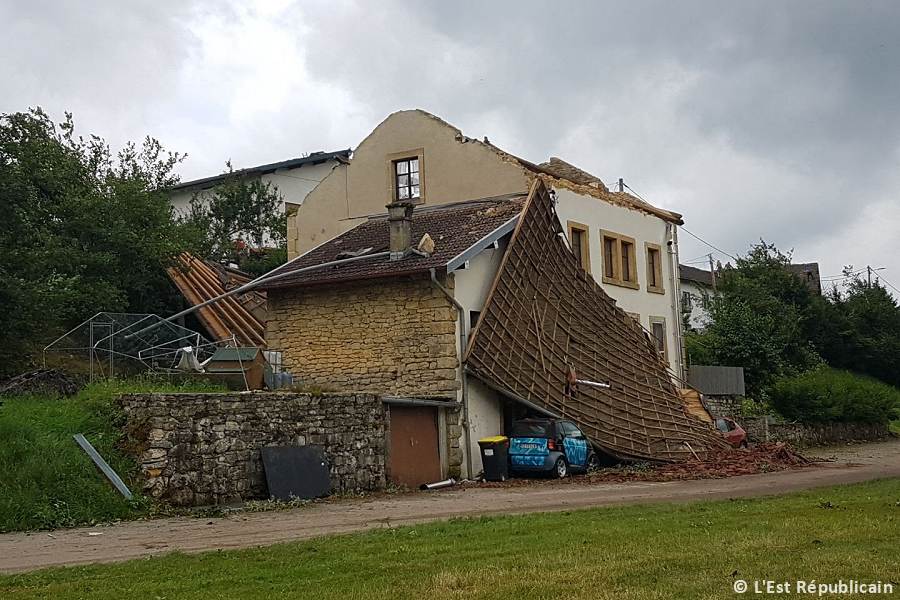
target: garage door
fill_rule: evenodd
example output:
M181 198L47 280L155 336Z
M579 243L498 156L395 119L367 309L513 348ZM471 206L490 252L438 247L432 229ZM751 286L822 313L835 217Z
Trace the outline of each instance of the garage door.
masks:
M423 407L405 407L391 406L390 411L391 445L390 449L391 461L391 482L397 485L404 484L413 489L424 483L431 483L441 479L438 427L438 409Z

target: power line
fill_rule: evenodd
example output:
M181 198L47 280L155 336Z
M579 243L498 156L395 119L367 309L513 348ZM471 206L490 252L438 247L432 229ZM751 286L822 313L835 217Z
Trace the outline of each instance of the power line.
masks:
M725 255L731 258L736 261L738 260L736 257L720 249L708 242L704 240L695 234L688 230L682 225L681 230L687 233L696 239L701 242L720 253Z
M682 225L681 229L690 235L706 245L720 253L729 257L736 261L738 260L736 257L718 248L694 234L688 230ZM622 182L623 186L632 192L640 199L646 203L651 204L632 188L629 185Z
M273 172L272 175L274 175L302 180L318 183L322 180L317 180L283 173Z
M882 276L879 275L878 277L881 281L885 283L896 292L900 293L900 290L888 281Z

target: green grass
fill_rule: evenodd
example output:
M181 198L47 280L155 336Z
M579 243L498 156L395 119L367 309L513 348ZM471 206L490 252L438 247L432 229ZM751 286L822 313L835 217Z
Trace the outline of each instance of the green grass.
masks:
M40 397L4 398L4 405L0 407L0 532L61 527L133 518L151 513L157 506L140 496L130 502L119 496L71 436L81 432L127 483L134 484L136 465L116 450L114 445L119 436L122 417L114 406L114 398L120 393L152 391L220 391L207 382L188 382L178 385L151 378L105 382L90 386L71 399Z
M890 422L890 431L896 435L900 435L900 420L897 420Z
M28 574L0 577L0 596L7 600L30 598L173 598L184 599L243 598L469 598L736 598L732 587L736 579L833 582L844 580L898 582L897 541L900 536L900 480L884 480L872 483L820 489L781 497L675 505L637 506L551 514L461 520L382 530L255 549L190 555L176 554L116 564L46 570Z

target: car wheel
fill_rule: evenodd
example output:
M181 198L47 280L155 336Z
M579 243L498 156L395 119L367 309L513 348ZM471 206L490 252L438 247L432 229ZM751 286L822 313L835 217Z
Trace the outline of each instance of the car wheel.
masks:
M566 477L568 473L568 465L563 457L559 457L555 464L553 473L555 477L561 479Z
M743 449L747 449L748 447L748 442L745 440L744 440L740 442L739 447Z
M589 473L596 472L599 468L599 459L597 455L592 452L588 457L586 464L586 471Z

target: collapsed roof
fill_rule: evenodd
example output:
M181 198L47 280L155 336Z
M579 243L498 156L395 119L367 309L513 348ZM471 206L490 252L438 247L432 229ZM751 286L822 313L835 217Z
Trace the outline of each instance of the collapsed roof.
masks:
M235 337L239 345L266 348L265 323L266 295L256 290L252 290L245 293L227 297L197 310L197 317L214 341L224 341ZM195 306L239 287L251 281L249 274L198 258L188 253L184 253L179 256L177 265L167 270L169 276L190 305Z
M666 365L643 330L576 263L545 187L539 179L534 183L464 358L471 372L493 386L577 423L597 446L618 458L669 461L686 459L725 445L720 435L688 411L668 373Z

